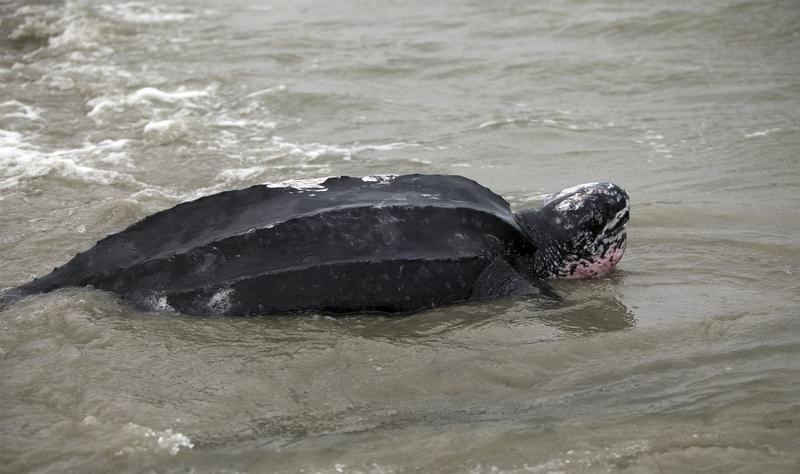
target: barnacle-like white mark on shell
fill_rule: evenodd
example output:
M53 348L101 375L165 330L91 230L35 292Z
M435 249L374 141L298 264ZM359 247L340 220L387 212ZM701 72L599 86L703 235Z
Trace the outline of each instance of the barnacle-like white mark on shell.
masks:
M214 293L206 302L206 306L215 314L224 314L232 307L232 297L234 294L234 288L221 288Z
M265 183L267 187L274 188L290 188L302 191L315 191L319 192L327 190L326 186L321 185L331 177L324 177L320 178L291 179L275 183Z
M371 175L362 177L361 180L364 182L387 182L393 180L398 176L391 174L378 174L376 175Z

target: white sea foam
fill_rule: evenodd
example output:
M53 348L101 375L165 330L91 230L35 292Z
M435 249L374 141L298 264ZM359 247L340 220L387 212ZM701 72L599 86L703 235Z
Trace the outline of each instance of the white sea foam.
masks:
M649 129L644 129L644 142L645 142L652 147L652 152L656 154L664 155L665 158L672 158L672 150L668 148L664 142L665 138L664 136L654 131Z
M521 115L496 119L483 122L478 125L476 129L497 128L511 125L524 126L530 125L539 126L543 125L547 128L560 128L573 131L584 130L601 129L608 125L586 119L576 121L575 116L565 117L561 117L557 115L570 115L563 111L558 111L556 118L545 118L527 113Z
M154 87L145 87L127 95L107 96L97 97L89 100L86 105L92 109L86 115L90 117L95 117L110 109L120 111L127 106L152 104L152 103L177 104L187 107L194 107L193 99L206 97L211 95L214 89L213 85L201 90L191 90L181 87L172 92L164 91Z
M171 128L172 126L176 124L175 120L166 119L168 120L163 120L151 121L146 124L143 129L144 133L151 132L164 132Z
M107 44L107 31L103 30L100 24L87 16L80 2L61 2L61 8L54 8L56 4L51 4L39 6L33 6L23 14L27 16L26 21L38 25L39 30L38 35L43 38L47 38L47 48L65 48L96 52L114 52ZM71 51L70 56L74 55L78 51ZM22 14L22 8L16 12Z
M0 113L2 113L4 117L13 118L23 118L31 121L40 120L41 116L38 110L31 106L22 103L16 100L11 100L0 103ZM5 112L5 110L9 110L9 112Z
M337 156L349 159L352 155L354 151L350 148L331 145L326 145L318 143L301 144L297 144L284 141L281 137L272 136L272 144L279 150L293 156L300 156L312 160L316 159L322 156Z
M356 145L355 150L358 151L370 150L379 151L391 151L405 148L414 147L419 147L420 145L415 143L395 142L389 142L391 143L371 145L357 146Z
M553 453L558 457L536 464L524 464L521 472L534 473L593 472L610 471L618 464L620 459L632 459L645 453L652 451L652 445L646 440L632 440L619 443L594 451L583 449L570 449L560 453ZM492 465L489 470L480 465L481 469L474 471L479 472L494 472L498 470Z
M44 72L38 82L50 88L61 90L69 90L80 86L83 81L88 81L104 83L127 82L131 77L131 73L117 66L110 64L81 64L82 61L89 61L89 59L79 59L74 62L66 62L55 65ZM95 54L91 61L104 61L106 56L112 54L104 52Z
M222 114L213 124L218 127L225 128L237 128L251 130L256 132L260 135L266 131L275 129L278 125L278 123L274 121L264 120L255 120L239 118L232 118ZM262 141L260 136L253 140L256 141Z
M260 175L266 171L266 168L262 166L252 166L254 167L225 169L218 173L217 179L226 183L243 182L254 178Z
M181 22L197 18L197 15L172 6L168 6L160 4L150 4L143 2L134 1L115 4L108 4L100 5L97 10L101 15L113 20L136 24L152 24Z
M8 38L16 40L27 38L47 38L59 33L58 15L58 11L35 5L27 5L17 9L10 17L22 17L22 21L17 25L15 29L8 34Z
M780 128L774 128L770 129L758 131L757 131L743 135L744 138L752 138L765 136L771 133L777 132L783 130Z
M43 150L27 141L21 133L10 131L0 130L0 190L12 189L36 179L52 176L75 181L105 185L120 184L136 188L143 189L149 186L136 180L133 176L118 171L103 169L97 166L108 156L113 155L116 162L125 159L130 140L107 140L96 143L85 143L82 147L51 151Z
M246 128L251 122L247 120L241 119L220 119L215 122L215 125L222 127L227 127Z
M287 86L283 84L279 84L279 85L256 91L252 93L246 95L245 98L253 98L274 93L275 92L282 92L287 90Z
M419 147L420 145L415 143L397 142L392 142L381 144L364 144L356 143L350 146L328 145L314 142L305 144L298 144L285 141L282 137L277 136L273 136L271 140L272 145L282 152L294 156L299 156L309 160L314 160L318 158L326 156L331 157L340 157L346 161L350 160L356 154L367 151L392 151L404 148L413 147Z
M172 455L178 454L182 448L191 449L194 445L189 437L170 428L159 431L133 423L127 423L122 430L123 434L128 440L127 445L118 451L117 455L141 451L165 451Z
M154 87L145 87L134 92L128 95L126 99L128 103L135 103L143 101L159 101L169 103L174 103L194 98L208 96L212 88L201 90L188 90L182 87L173 92L169 92L163 91Z
M119 102L116 102L106 98L96 98L88 101L87 105L93 108L87 113L87 116L92 117L97 115L106 109L112 108Z

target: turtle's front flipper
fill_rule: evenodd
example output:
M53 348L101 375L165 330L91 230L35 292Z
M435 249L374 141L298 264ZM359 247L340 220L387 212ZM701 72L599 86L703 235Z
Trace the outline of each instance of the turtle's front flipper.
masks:
M489 299L508 296L543 295L545 296L559 298L551 290L533 285L527 278L512 267L505 259L498 257L488 266L483 271L476 282L471 299Z

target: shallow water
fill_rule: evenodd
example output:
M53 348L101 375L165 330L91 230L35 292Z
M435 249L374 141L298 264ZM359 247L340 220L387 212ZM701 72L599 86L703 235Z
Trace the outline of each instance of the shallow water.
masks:
M345 174L457 173L479 180L520 208L534 204L544 193L585 181L612 180L627 188L633 202L627 254L615 273L602 280L557 283L563 303L517 300L453 306L402 318L368 317L192 318L175 314L135 312L107 293L75 288L29 299L0 312L0 472L270 472L692 472L796 472L800 463L800 260L800 9L795 2L718 1L671 3L632 0L515 2L226 1L13 1L0 4L0 287L16 286L148 214L194 197L262 182Z

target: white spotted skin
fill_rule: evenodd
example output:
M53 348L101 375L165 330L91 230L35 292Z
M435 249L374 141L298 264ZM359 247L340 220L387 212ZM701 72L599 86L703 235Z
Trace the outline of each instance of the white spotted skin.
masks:
M617 226L621 221L629 216L629 205L626 204L624 208L616 213L608 222L600 233L600 235L605 235ZM624 233L624 229L615 235L611 235L598 240L599 242L605 244L610 244L619 240L620 237L620 233Z
M153 311L164 312L175 312L175 310L168 302L166 295L158 293L153 293L144 298L144 306L148 309Z
M596 259L592 260L582 259L567 259L557 277L567 279L580 279L597 278L602 277L610 273L619 262L624 254L626 243L623 237L622 242L610 251Z
M548 196L546 200L550 200L576 193L583 190L583 189L594 188L601 184L597 182L592 182L590 183L579 184L571 187L566 188L562 190L557 193Z
M587 183L571 187L549 196L540 208L555 227L560 229L554 250L543 256L545 261L555 262L550 278L580 279L600 277L609 274L619 262L624 254L626 239L625 227L629 218L629 200L624 190L611 183Z
M591 193L601 193L612 194L613 185L609 183L603 183L594 182L576 185L565 189L556 193L545 196L543 206L548 202L564 198L564 200L555 208L561 211L565 211L578 209L582 207L587 195Z
M564 212L580 209L585 201L586 194L590 191L596 191L601 188L599 187L600 183L586 183L567 188L553 195L548 196L546 201L549 201L564 198L564 200L555 208L559 211Z
M222 288L214 293L206 302L206 306L212 314L226 314L231 308L233 303L234 290L231 288Z

